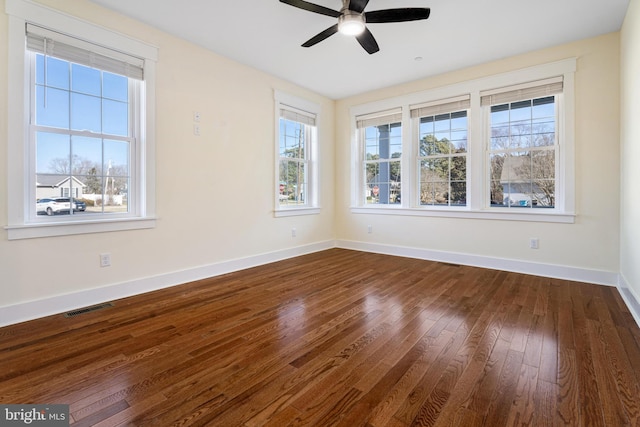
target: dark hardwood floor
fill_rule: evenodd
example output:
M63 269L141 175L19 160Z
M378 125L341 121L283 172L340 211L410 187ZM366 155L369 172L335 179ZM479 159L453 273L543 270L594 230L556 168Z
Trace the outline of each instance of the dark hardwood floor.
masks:
M615 288L432 262L335 249L117 301L114 307L69 318L53 316L0 329L0 403L69 403L73 426L205 426L522 426L640 426L640 332Z

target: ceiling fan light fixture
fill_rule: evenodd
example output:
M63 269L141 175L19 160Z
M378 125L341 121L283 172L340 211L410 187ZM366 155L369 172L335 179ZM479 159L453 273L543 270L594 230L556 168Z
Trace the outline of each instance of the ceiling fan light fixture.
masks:
M365 30L365 24L363 14L355 13L347 10L344 14L339 17L338 22L338 31L343 34L352 36L360 34Z

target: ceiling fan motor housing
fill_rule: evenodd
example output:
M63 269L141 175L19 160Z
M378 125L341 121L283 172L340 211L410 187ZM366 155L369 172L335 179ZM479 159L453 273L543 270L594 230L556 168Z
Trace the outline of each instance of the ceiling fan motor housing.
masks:
M365 18L363 14L347 9L342 9L342 15L338 19L338 30L342 33L348 35L356 35L362 33L365 28Z

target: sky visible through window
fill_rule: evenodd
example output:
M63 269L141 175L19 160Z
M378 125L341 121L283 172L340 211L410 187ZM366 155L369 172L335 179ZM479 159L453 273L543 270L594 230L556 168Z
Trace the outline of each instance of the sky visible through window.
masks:
M36 139L36 173L61 173L65 163L68 167L69 159L73 159L71 170L73 174L81 167L81 163L94 165L98 175L107 175L107 169L110 164L114 170L110 173L129 174L129 142L100 136L129 137L129 90L127 77L72 63L49 56L36 54L36 90L35 103L36 125L41 127ZM71 131L71 136L67 133L47 132L42 127ZM97 135L74 135L73 132L88 131Z

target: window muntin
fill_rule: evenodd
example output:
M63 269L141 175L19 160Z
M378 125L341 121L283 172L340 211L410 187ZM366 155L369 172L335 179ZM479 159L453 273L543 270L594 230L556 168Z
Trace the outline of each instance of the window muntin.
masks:
M557 120L557 104L555 95L490 106L490 137L488 154L489 170L489 198L491 207L518 208L555 208L556 198Z
M467 110L449 113L418 117L418 150L417 159L419 174L419 195L418 199L421 206L467 206L467 145L468 129Z

